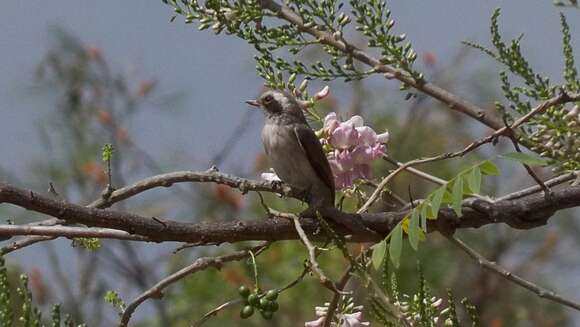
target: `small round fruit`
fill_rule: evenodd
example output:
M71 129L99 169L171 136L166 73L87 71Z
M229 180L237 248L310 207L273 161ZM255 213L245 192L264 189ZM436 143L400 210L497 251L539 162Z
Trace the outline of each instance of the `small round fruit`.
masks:
M244 319L248 318L253 315L254 311L254 308L250 305L245 305L240 312L240 316L243 320Z
M245 286L243 285L239 287L238 291L241 297L246 298L250 295L250 290Z
M249 304L253 305L254 306L258 306L260 302L259 296L257 294L253 293L248 296L248 300Z
M270 301L268 305L270 310L270 311L274 312L278 311L279 307L279 305L277 301Z
M273 312L271 311L260 311L260 312L262 316L265 320L271 320L273 316Z
M269 306L269 301L264 297L260 299L260 308L265 309L263 310L268 310Z
M265 298L271 301L276 300L278 296L278 292L277 292L274 290L270 290L266 293Z

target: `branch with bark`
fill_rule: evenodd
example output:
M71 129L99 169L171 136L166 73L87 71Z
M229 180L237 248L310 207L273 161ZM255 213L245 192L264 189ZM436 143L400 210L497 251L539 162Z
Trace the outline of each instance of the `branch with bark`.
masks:
M47 227L0 227L0 235L30 235L76 237L77 233L98 234L96 227L126 232L115 236L129 238L136 235L144 240L157 242L168 241L187 242L201 245L210 244L230 243L253 240L265 240L269 241L299 239L294 224L286 219L278 218L255 220L240 220L210 223L188 223L157 217L147 217L132 213L114 210L82 206L53 199L26 189L22 189L6 183L0 183L0 202L14 205L59 219L70 224L80 224L91 228L82 232L78 229L60 229L61 233ZM474 198L466 199L463 204L462 217L458 218L452 209L444 208L440 210L438 220L430 221L429 231L437 230L447 234L458 228L476 228L490 224L504 223L516 229L527 229L545 225L555 212L568 208L580 206L580 186L572 186L561 190L554 190L553 195L549 200L537 194L511 200L490 201ZM274 184L238 178L212 171L213 172L184 172L154 176L131 186L117 190L111 194L111 200L119 201L154 187L169 185L173 183L191 181L214 182L237 186L243 191L255 190L272 192L300 198L301 192L283 184ZM391 230L407 213L406 211L353 214L335 211L341 215L340 219L351 219L360 221L367 228L382 236L387 235ZM321 227L315 218L304 218L300 224L310 239L319 240L325 237L320 231ZM376 241L377 237L371 234L349 230L343 226L337 225L333 227L343 235L349 235L348 241ZM100 229L103 236L113 231Z

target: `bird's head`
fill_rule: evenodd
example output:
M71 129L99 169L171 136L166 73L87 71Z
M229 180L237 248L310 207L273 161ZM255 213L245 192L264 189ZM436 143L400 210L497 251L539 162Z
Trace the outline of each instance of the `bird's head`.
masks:
M252 106L263 109L264 112L267 118L271 119L284 118L285 120L289 120L293 122L306 122L302 110L302 106L298 100L289 93L276 90L266 90L255 100L249 100L245 102Z

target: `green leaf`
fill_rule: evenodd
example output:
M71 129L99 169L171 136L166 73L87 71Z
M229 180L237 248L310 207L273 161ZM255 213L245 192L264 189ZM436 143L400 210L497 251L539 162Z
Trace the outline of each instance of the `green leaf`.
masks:
M431 209L435 216L435 220L437 218L438 214L445 192L446 192L447 184L445 184L437 189L436 191L432 193L431 205Z
M418 208L414 208L411 213L411 217L408 229L409 242L412 248L416 251L418 248L418 241L419 243L418 237L419 219L420 219L419 215L419 211Z
M512 152L500 156L501 158L515 161L532 166L543 166L548 164L548 161L535 155L526 153L518 152Z
M377 270L379 269L383 261L386 251L386 247L387 245L386 240L382 240L382 241L378 243L373 246L372 259L373 267Z
M459 177L455 179L455 180L452 187L452 207L458 217L461 217L462 212L461 211L461 207L463 196L463 178Z
M496 165L492 162L488 160L486 160L479 164L479 167L484 175L492 175L496 176L500 174L500 172Z
M422 230L426 232L427 230L427 213L428 205L425 201L421 206L421 211L420 215L421 219L421 226Z
M114 149L112 145L110 144L105 144L102 149L102 160L106 162L111 161Z
M400 258L402 250L402 245L403 231L400 222L393 230L389 245L389 253L391 261L396 269L398 268L400 263Z
M481 181L482 175L481 170L479 166L475 166L466 177L469 187L470 191L475 194L479 194L481 187Z

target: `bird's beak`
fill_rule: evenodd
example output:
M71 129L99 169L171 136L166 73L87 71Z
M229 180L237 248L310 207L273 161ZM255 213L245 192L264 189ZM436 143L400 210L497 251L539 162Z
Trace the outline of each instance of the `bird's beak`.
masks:
M258 101L254 100L247 100L246 103L252 106L256 107L260 107L260 105Z

